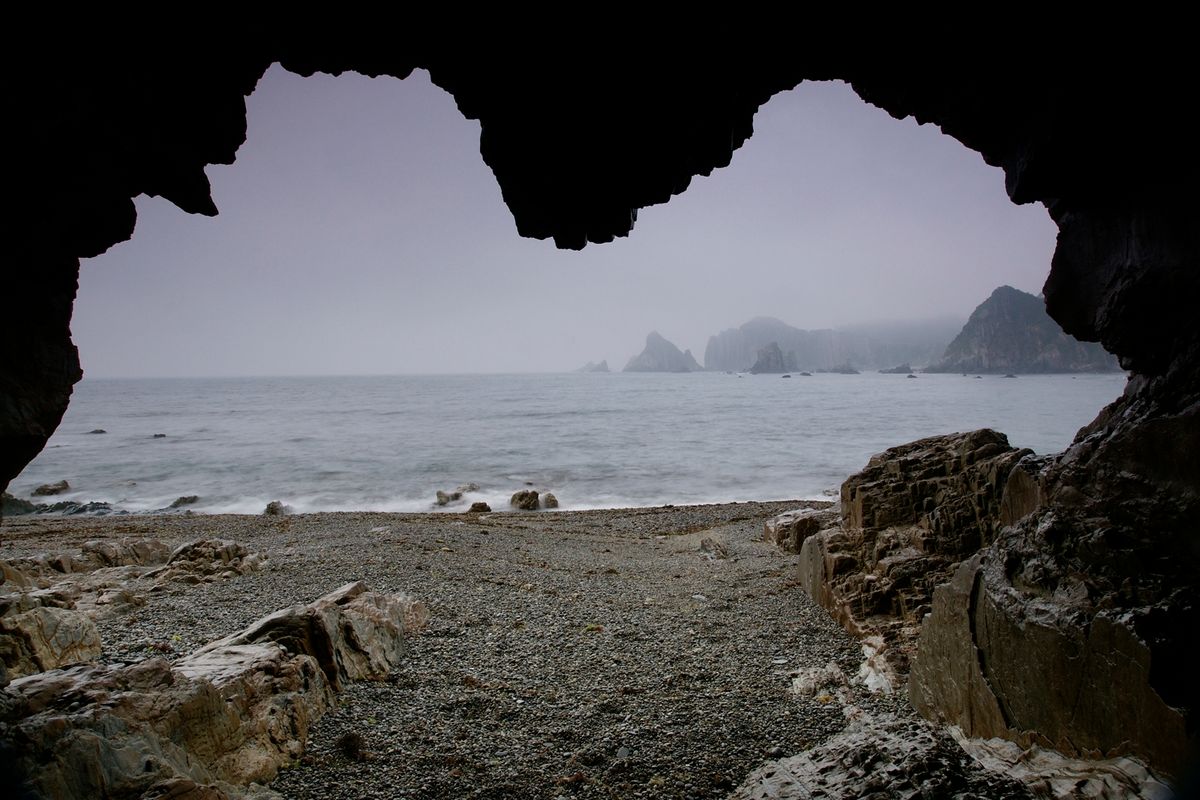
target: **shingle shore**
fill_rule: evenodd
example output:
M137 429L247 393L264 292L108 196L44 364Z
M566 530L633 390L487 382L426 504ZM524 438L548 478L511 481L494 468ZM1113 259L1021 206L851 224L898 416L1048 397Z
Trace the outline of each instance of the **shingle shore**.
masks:
M200 538L230 538L269 556L265 570L209 584L182 584L149 596L146 606L100 626L107 659L136 660L151 654L182 655L281 607L312 600L347 581L363 579L374 590L408 592L430 606L430 624L412 643L411 659L385 682L356 684L340 697L340 708L317 723L303 760L282 772L271 788L298 800L373 797L446 798L553 797L723 797L763 761L817 744L845 727L841 706L824 698L799 698L790 693L790 671L836 662L847 675L857 672L861 649L795 585L792 557L761 541L764 519L802 504L792 501L591 511L477 514L330 513L281 517L179 515L5 520L0 558L73 550L88 539L127 536L160 538L172 544ZM859 706L896 710L897 700L872 698L856 686Z

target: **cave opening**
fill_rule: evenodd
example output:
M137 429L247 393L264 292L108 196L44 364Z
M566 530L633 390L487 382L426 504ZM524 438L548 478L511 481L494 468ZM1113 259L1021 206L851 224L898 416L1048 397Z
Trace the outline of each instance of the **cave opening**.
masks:
M280 495L302 510L425 510L436 488L479 481L502 487L489 501L524 481L567 486L571 507L820 495L885 447L938 432L993 426L1041 452L1056 451L1121 389L1119 376L1037 377L1018 385L953 386L897 396L878 385L864 393L823 386L816 397L719 393L678 414L667 387L650 396L595 398L595 386L467 386L464 374L562 372L601 358L619 371L647 331L660 330L718 373L751 366L721 359L719 335L750 319L775 318L807 331L837 330L849 344L821 341L820 369L855 360L864 372L936 359L975 307L1002 283L1038 293L1054 246L1055 226L1038 205L1014 206L1004 194L999 172L932 126L892 119L839 82L809 82L774 97L756 114L755 132L732 160L666 204L643 209L632 236L575 252L517 236L493 174L477 156L479 129L421 69L403 81L352 75L300 77L276 65L248 99L248 137L233 165L208 168L218 217L190 216L161 199L140 197L134 238L83 264L73 326L87 375L55 441L12 485L19 495L64 478L73 486L63 499L148 512L199 494L194 510L255 513ZM562 402L608 414L650 402L653 413L633 432L604 434L602 425L566 443L567 457L554 455L561 433L539 422L540 448L520 441L530 421L498 416L461 403L426 407L399 398L417 391L501 396L501 402L536 408L543 394L564 393ZM607 491L601 483L621 477L620 449L656 441L660 452ZM329 415L356 405L355 391L364 391L379 431ZM226 425L199 407L225 392ZM434 386L388 385L382 376L420 375ZM142 463L149 444L167 460L156 469ZM650 483L671 470L687 474L668 488ZM141 392L137 378L178 378ZM342 376L340 389L312 382L319 376ZM118 422L104 415L123 405L131 417ZM288 414L279 403L301 397Z

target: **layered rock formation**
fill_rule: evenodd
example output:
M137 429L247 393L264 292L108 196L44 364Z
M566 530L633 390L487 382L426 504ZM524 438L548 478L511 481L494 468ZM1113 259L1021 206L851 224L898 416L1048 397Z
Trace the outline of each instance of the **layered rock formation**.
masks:
M406 656L405 636L424 623L425 610L406 596L371 593L361 582L346 585L310 604L277 612L172 664L158 657L127 666L107 665L54 670L15 680L7 687L0 713L0 741L9 751L10 765L18 770L10 788L20 788L17 778L23 773L27 787L39 796L69 799L103 797L176 797L241 798L247 784L270 782L280 766L302 755L309 727L335 703L334 693L346 680L381 679Z
M1082 342L1067 334L1046 312L1044 303L1039 297L1002 285L976 308L959 334L948 346L941 360L927 368L927 372L1021 373L1117 371L1119 367L1116 358L1095 343Z
M903 672L915 651L917 632L930 607L935 587L949 580L953 566L993 541L997 534L1004 489L1013 466L1031 451L1011 448L1005 436L989 430L927 438L891 449L872 458L863 471L848 478L841 487L840 524L809 530L797 547L801 586L851 632L859 636L880 635L887 646L886 656Z
M1009 739L1024 747L1040 745L1080 759L1135 756L1165 776L1179 776L1195 748L1197 691L1188 671L1196 655L1196 643L1178 634L1200 624L1200 580L1194 566L1196 495L1188 489L1196 467L1184 452L1196 443L1197 402L1149 427L1132 415L1113 415L1129 402L1128 395L1105 411L1064 455L1039 457L1009 446L1004 436L988 430L926 439L884 452L842 485L840 526L821 528L803 517L790 529L781 518L766 533L788 551L799 547L800 584L848 630L861 637L882 637L885 655L902 673L911 667L908 690L913 705L928 718L958 726L968 737ZM1144 473L1163 461L1175 466L1150 484Z
M689 350L681 352L677 347L656 332L651 332L646 338L645 347L641 353L630 359L623 371L628 372L669 372L676 373L702 371Z

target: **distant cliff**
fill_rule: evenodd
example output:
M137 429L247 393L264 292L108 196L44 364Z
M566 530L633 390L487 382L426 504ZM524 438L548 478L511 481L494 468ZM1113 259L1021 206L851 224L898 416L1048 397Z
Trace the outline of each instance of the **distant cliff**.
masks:
M973 312L962 330L946 349L943 359L925 371L932 372L1030 373L1119 371L1117 359L1098 344L1081 342L1065 333L1046 312L1042 298L1002 285Z
M674 345L656 332L652 332L647 336L644 350L638 355L632 358L624 368L625 372L684 372L701 371L702 367L696 361L689 350L682 352Z
M600 363L589 362L576 370L576 372L587 373L606 373L611 372L606 360L602 360Z
M705 353L705 368L715 370L748 370L757 362L759 351L773 343L779 348L788 370L827 370L839 365L851 364L861 369L879 369L905 363L924 365L935 362L961 326L961 319L848 327L839 329L806 330L793 327L777 319L759 316L741 326L710 337Z

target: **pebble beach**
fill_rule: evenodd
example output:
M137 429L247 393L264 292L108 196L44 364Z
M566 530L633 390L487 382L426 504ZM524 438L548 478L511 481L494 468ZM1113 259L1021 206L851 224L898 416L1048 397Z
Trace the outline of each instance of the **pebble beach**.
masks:
M725 797L763 762L818 744L846 726L841 704L824 697L799 697L790 690L794 672L836 663L847 676L857 673L862 650L795 585L794 557L762 542L763 520L806 503L792 501L591 511L473 514L328 513L280 517L176 515L5 519L0 550L5 558L74 550L93 538L150 537L174 544L202 538L232 539L267 557L263 570L209 583L175 583L148 596L145 606L100 624L105 660L127 663L154 655L176 658L286 605L308 602L349 581L364 580L372 590L408 593L429 607L429 623L412 638L408 661L384 681L354 683L339 698L339 707L316 723L302 758L283 769L270 788L288 798ZM862 708L904 713L898 698L850 686Z

